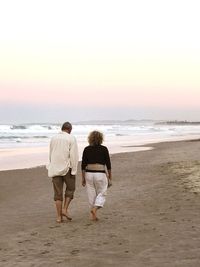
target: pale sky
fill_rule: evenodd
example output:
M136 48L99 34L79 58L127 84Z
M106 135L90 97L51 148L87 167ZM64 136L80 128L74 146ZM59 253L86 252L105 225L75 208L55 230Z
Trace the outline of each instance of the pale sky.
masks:
M199 0L142 0L138 1L130 0L100 0L75 0L71 1L63 0L1 0L0 6L0 123L11 122L55 122L65 120L112 119L177 119L200 120L200 37L199 32L200 18L199 14L200 4Z

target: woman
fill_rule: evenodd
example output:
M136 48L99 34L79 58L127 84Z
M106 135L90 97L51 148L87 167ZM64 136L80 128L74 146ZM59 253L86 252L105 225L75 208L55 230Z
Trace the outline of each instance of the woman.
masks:
M102 145L103 139L103 134L98 131L92 131L88 137L89 146L85 147L82 157L82 186L86 186L92 218L92 220L96 221L98 220L97 215L97 210L103 206L105 202L105 197L108 185L111 185L111 165L109 153L107 147Z

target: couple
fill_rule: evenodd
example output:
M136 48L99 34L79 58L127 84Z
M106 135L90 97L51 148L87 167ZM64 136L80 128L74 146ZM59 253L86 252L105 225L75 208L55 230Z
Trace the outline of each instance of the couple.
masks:
M71 221L72 219L69 214L68 211L69 206L74 194L75 188L75 176L77 172L78 160L78 152L77 143L75 137L71 135L72 127L71 123L65 122L62 126L60 133L53 137L50 142L49 155L48 175L52 180L54 192L54 198L56 206L57 216L57 222L60 223L63 221L63 217ZM97 131L94 131L89 134L88 138L89 146L85 147L82 157L82 162L81 166L82 170L82 186L86 185L92 220L97 221L97 210L103 206L105 201L105 196L107 188L111 183L111 165L109 153L107 147L102 145L103 139L103 134ZM66 187L63 202L63 187L65 183Z

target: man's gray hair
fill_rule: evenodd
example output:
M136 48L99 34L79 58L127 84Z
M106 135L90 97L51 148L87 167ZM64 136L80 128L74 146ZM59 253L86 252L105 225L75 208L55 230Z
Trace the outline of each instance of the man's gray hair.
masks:
M67 122L63 123L63 124L61 128L62 131L67 130L72 130L72 124L70 122Z

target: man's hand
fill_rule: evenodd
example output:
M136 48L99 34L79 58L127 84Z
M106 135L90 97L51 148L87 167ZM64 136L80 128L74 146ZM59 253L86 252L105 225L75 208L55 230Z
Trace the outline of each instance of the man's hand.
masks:
M72 169L70 167L70 174L72 178L76 178L76 175L74 174L72 174Z

